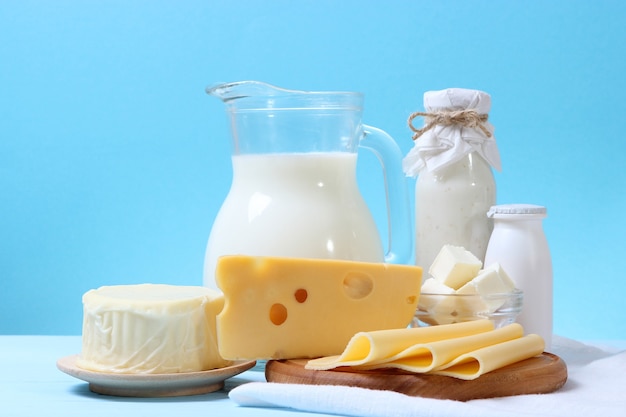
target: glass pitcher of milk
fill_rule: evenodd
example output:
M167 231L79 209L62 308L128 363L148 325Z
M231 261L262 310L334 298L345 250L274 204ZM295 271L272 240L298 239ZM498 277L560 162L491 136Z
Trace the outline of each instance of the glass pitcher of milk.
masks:
M351 260L373 262L406 263L410 260L412 249L411 215L406 184L401 165L402 154L394 140L381 130L362 124L363 95L355 92L313 92L289 90L254 81L243 81L207 88L207 93L222 100L226 106L232 131L232 158L233 176L231 188L214 221L206 249L204 271L204 285L216 288L214 273L218 257L233 254ZM356 171L358 147L366 148L376 153L384 172L387 201L389 233L388 249L386 254L375 222L358 188Z

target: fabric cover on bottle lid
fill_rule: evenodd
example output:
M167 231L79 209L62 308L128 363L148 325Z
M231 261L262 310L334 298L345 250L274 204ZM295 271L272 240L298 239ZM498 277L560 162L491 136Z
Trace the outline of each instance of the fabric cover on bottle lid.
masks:
M476 152L480 155L493 167L500 171L501 167L500 157L494 134L494 127L487 121L480 121L478 126L466 126L462 124L434 124L432 128L424 129L414 141L414 146L403 160L403 170L407 176L416 176L423 168L432 171L436 171L458 161L471 152ZM418 114L426 117L426 123L437 115L465 110L473 110L480 115L487 115L491 106L491 100L490 95L482 91L458 88L450 88L445 90L425 92L424 97L424 105L426 112Z

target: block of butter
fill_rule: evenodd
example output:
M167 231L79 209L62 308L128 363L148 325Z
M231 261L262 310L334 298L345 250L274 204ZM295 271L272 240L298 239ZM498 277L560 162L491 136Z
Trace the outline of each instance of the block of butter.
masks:
M505 302L503 298L489 297L491 295L509 293L515 289L515 285L511 279L502 268L500 264L496 263L480 271L478 275L459 288L456 292L458 294L479 294L483 297L461 297L458 308L463 311L492 313L502 306Z
M513 281L506 273L500 264L495 263L483 269L481 261L470 252L461 247L450 245L444 245L429 270L433 276L424 281L418 306L419 310L429 312L421 320L431 325L442 324L448 324L463 320L463 317L472 317L478 314L491 314L507 303L507 295L515 290L515 285Z
M224 308L217 318L217 329L220 355L228 359L275 359L308 358L339 354L356 332L408 327L414 315L420 292L422 269L417 266L335 260L241 256L225 256L218 259L216 270L216 281L225 298Z
M482 262L474 255L463 247L451 245L444 245L433 262L429 270L430 275L436 279L441 283L456 290L462 286L477 275L482 266Z
M421 310L428 311L430 315L429 324L449 324L456 321L456 317L452 313L457 310L457 301L458 297L448 297L445 295L455 294L455 290L433 278L429 278L424 281L421 289L421 293L418 306Z
M217 291L198 286L180 286L156 284L106 286L88 291L83 297L83 320L82 349L77 361L77 366L84 369L101 372L127 374L163 374L202 371L223 367L231 364L219 355L217 348L215 317L223 307L223 296Z

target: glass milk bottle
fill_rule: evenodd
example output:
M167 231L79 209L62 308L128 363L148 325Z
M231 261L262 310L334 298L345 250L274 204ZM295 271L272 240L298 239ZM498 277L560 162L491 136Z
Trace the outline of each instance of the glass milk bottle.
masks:
M524 327L525 333L539 334L545 341L546 349L550 348L552 336L553 316L553 275L550 251L546 237L544 233L542 221L548 215L545 207L527 204L495 205L489 210L488 214L494 221L494 228L487 249L485 264L489 265L497 262L511 278L517 287L524 292L523 308L516 321Z
M496 203L496 186L491 167L500 168L500 158L493 133L494 129L487 121L491 103L489 95L481 91L460 89L425 92L424 105L427 112L415 112L409 119L409 125L414 132L415 146L404 159L403 164L406 175L417 176L415 192L416 227L415 234L415 262L427 271L442 247L446 244L464 247L483 261L493 225L492 219L486 216L487 210ZM417 116L425 117L425 125L420 129L413 128L412 121Z

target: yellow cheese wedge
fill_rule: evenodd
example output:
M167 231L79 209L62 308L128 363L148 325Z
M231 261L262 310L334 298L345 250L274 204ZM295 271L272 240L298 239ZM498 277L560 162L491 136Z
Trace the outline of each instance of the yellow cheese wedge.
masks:
M434 369L432 373L441 375L452 376L460 379L469 380L473 380L486 373L503 367L535 356L540 354L544 351L545 345L543 338L535 334L531 334L520 338L511 340L498 344L482 348L472 352L461 355L447 364Z
M306 369L321 370L327 370L342 366L374 365L387 362L409 348L419 344L451 339L482 333L493 330L495 325L489 320L477 320L451 325L445 325L404 329L383 330L371 332L359 332L350 341L342 354L337 356L333 356L310 360L305 366Z
M422 274L422 268L415 266L333 260L240 256L225 256L218 259L216 270L216 280L225 297L224 308L217 318L219 352L225 359L275 359L308 358L340 354L350 339L358 332L407 327L413 317L419 297Z

